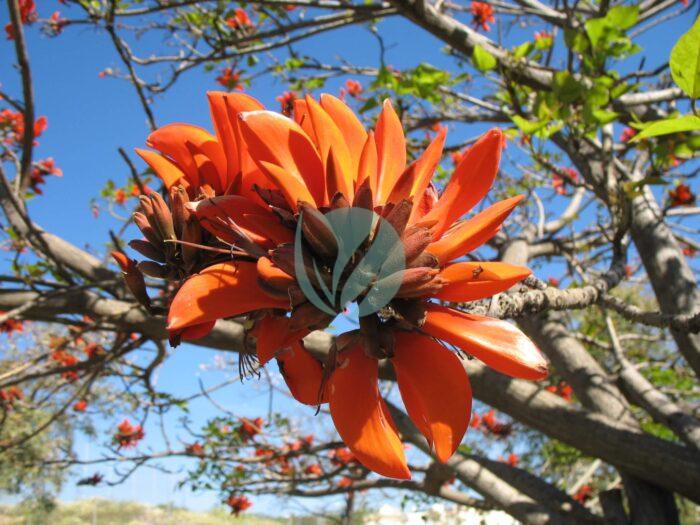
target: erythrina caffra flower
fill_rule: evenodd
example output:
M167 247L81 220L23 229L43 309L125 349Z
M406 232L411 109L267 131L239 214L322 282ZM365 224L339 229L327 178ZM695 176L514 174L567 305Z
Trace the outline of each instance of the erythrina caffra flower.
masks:
M489 31L490 29L489 23L493 23L495 20L492 7L488 4L484 2L472 1L470 8L473 18L472 24L477 28L481 27L485 31Z
M471 414L471 388L461 358L447 347L457 347L503 374L536 381L547 376L547 362L531 341L511 323L468 313L444 305L480 300L504 291L531 274L529 269L499 262L464 262L463 257L492 238L522 197L511 197L464 218L486 196L497 175L504 135L497 128L487 132L463 155L441 193L431 180L442 155L447 130L442 128L423 153L409 164L401 121L388 100L384 103L375 129L367 131L351 109L336 97L325 95L292 99L293 118L264 109L256 100L242 94L209 93L216 135L186 124L165 126L150 135L147 143L161 153L138 151L170 190L170 204L153 195L142 199L143 213L134 219L146 238L134 247L168 262L161 270L148 265L149 275L170 279L176 292L169 306L167 327L172 341L205 336L218 319L245 316L254 323L249 335L255 338L260 366L275 358L293 397L307 405L328 403L332 419L353 460L382 475L398 478L410 477L402 444L378 387L379 361L385 359L393 366L405 409L441 461L446 461L461 442ZM353 301L360 307L387 284L395 285L391 294L359 318L359 329L338 336L334 350L323 362L306 350L302 339L312 330L324 328ZM388 259L402 255L403 267L388 274L369 274L367 263L388 231L396 238L383 255ZM199 241L183 243L203 255L185 269L178 251L166 251L180 241L177 222L196 224ZM370 222L352 221L352 240L337 237L330 217L348 210L370 213ZM125 260L120 261L127 278L134 266Z

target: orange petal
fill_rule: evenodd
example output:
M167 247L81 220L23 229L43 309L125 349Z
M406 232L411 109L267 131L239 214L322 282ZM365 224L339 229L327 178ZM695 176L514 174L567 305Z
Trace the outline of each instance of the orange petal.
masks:
M250 111L263 109L262 104L254 98L242 93L230 93L210 90L207 94L212 119L219 143L222 145L227 162L226 177L222 182L224 190L237 182L242 166L241 159L246 150L245 145L242 140L238 120L238 113L245 111Z
M135 151L149 166L162 181L167 189L180 182L185 182L185 173L174 163L168 159L157 153L152 151L137 148Z
M313 406L327 402L325 391L319 400L319 396L323 377L323 369L321 363L316 359L303 347L303 343L297 340L291 343L291 349L280 354L278 358L281 373L293 397L298 401L304 404Z
M372 194L376 196L378 183L377 178L377 167L378 163L377 154L377 149L374 134L371 130L368 134L366 142L363 147L360 157L358 168L358 175L356 185L358 189L367 178L370 182L370 187Z
M444 463L450 458L459 445L466 431L471 414L472 394L467 374L459 358L452 352L432 339L409 332L395 332L395 354L391 360L397 375L397 380L401 395L409 415L426 439L440 461Z
M227 195L191 203L196 215L203 227L227 242L233 243L235 238L226 235L225 228L216 219L221 218L225 220L230 219L239 227L255 242L264 245L272 243L276 245L293 241L293 232L284 226L276 215L267 209L257 205L244 197L236 195Z
M289 318L270 315L268 315L256 323L255 329L257 356L261 365L264 365L277 354L280 350L291 347L294 342L300 340L310 332L306 329L294 331L289 331Z
M384 102L376 127L376 139L378 158L378 175L379 187L377 197L377 204L384 204L399 177L406 167L406 147L405 138L401 121L387 98Z
M377 384L378 376L378 361L365 356L361 345L344 350L339 357L339 364L331 376L330 389L330 411L337 431L358 460L367 468L384 476L401 479L410 479L410 474L407 465L401 441L395 430L389 414L383 408Z
M465 154L453 174L438 202L431 212L424 217L425 220L437 220L434 230L435 239L439 238L454 222L470 210L483 199L492 185L498 171L503 140L503 134L499 129L495 128L483 135Z
M285 272L278 267L267 257L260 257L257 261L258 276L275 289L285 289L295 284L296 284L296 279Z
M426 250L436 256L442 265L454 259L462 256L479 247L497 233L501 225L515 207L524 197L522 195L498 202L471 218L456 225L441 238L428 246ZM420 221L427 220L429 214Z
M298 202L303 201L310 204L317 202L310 192L304 182L277 165L260 160L260 165L264 173L277 189L281 191L292 210L296 211ZM321 202L325 202L322 198Z
M320 104L340 130L343 135L349 150L352 162L352 173L354 180L358 180L358 172L359 162L367 137L367 133L364 127L353 111L343 102L339 99L329 94L322 94L320 97Z
M215 137L202 128L186 124L169 124L158 129L150 134L147 140L148 145L171 158L185 173L191 185L197 188L202 182L200 178L196 164L192 156L192 152L197 152L208 158L214 165L217 173L223 178L226 172L226 158L222 148Z
M194 340L199 339L207 335L214 327L216 320L196 325L190 326L182 330L183 331L179 334L181 340Z
M319 153L324 165L326 176L326 190L329 200L338 192L342 193L348 200L354 196L354 186L353 167L350 153L343 135L331 118L319 104L309 94L305 98L308 111L314 130ZM328 165L334 160L333 167Z
M298 98L293 101L293 116L294 120L304 131L315 144L318 144L316 138L314 128L308 111L308 107L305 99L301 98Z
M168 314L168 331L179 331L187 327L266 308L277 308L284 309L288 307L288 302L273 299L263 292L258 285L256 264L251 262L226 262L213 265L187 279L172 301Z
M317 150L312 141L299 125L293 121L277 113L266 111L254 111L241 114L242 131L251 156L264 171L263 163L273 164L281 168L299 183L307 188L306 193L310 193L314 198L308 202L315 202L320 206L325 204L325 184L323 166Z
M431 181L435 170L441 158L447 133L445 128L442 128L436 137L425 150L421 156L414 163L416 172L413 185L410 193L414 198L414 205L409 223L412 224L419 218L421 201L419 197L424 195Z
M427 334L459 347L497 371L513 377L532 380L540 380L548 376L548 361L533 343L516 327L507 322L492 318L468 314L432 303L426 303L427 315L422 328Z
M462 262L447 265L438 276L448 283L433 297L446 301L461 302L472 301L492 296L505 291L531 274L531 269L500 262Z

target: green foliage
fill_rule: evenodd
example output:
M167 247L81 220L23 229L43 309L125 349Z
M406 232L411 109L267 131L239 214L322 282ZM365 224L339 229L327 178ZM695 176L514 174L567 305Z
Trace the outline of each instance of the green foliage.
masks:
M371 89L383 89L391 91L400 96L412 96L433 103L439 103L443 98L439 87L453 85L458 79L453 78L450 73L427 63L421 63L416 67L398 72L385 67L381 67L375 80L370 86ZM367 102L360 111L366 111L378 105L378 101Z
M700 117L693 115L686 115L655 121L651 123L639 124L633 124L633 127L643 130L631 140L634 142L647 138L667 135L690 131L695 131L700 130Z
M700 95L700 17L696 19L691 29L680 38L673 48L670 56L670 60L669 64L673 78L677 85L691 98L698 98Z
M497 61L495 57L479 45L476 45L473 52L472 59L475 68L481 72L485 72L495 68L497 64ZM521 54L522 53L527 50L521 50Z

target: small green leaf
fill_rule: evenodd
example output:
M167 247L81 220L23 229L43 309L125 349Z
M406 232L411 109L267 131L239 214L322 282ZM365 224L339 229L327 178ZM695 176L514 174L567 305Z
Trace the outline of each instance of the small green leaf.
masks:
M531 53L534 47L533 42L526 42L514 48L513 55L515 59L521 59L525 57Z
M472 59L474 65L477 70L484 72L490 70L496 67L497 63L496 58L487 51L480 46L476 45L473 50Z
M634 26L638 20L639 6L623 6L621 5L611 8L608 12L605 17L611 27L617 28L622 30L626 30Z
M532 134L542 129L547 125L547 121L534 121L536 122L529 121L522 117L517 115L512 115L511 119L522 132L528 135Z
M690 30L682 36L674 46L670 55L670 67L673 79L676 83L689 97L694 98L700 97L700 17L698 17Z
M647 126L630 141L635 142L646 138L667 135L682 132L700 130L700 117L693 115L686 115L684 116L656 121Z

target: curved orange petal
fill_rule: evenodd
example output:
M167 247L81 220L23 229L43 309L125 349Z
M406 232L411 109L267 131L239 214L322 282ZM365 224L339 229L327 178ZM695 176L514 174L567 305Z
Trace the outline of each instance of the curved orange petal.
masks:
M302 329L294 331L289 331L289 318L270 315L268 315L256 323L255 329L257 356L261 365L265 365L279 351L292 346L294 342L300 340L309 333L308 329Z
M323 376L323 368L320 362L311 355L304 347L302 342L298 340L291 343L291 348L277 357L280 370L293 397L298 401L304 404L313 406L327 402L326 392L320 393Z
M378 184L377 179L377 167L378 163L377 154L377 150L374 133L370 131L361 153L358 166L358 172L356 188L360 187L367 178L370 182L370 188L374 196L376 196L377 188Z
M397 380L401 395L409 415L426 439L440 461L444 463L450 458L459 445L467 429L471 413L472 394L468 376L459 358L452 352L432 339L410 332L395 332L395 354L391 360L397 375Z
M146 142L151 147L170 157L186 174L191 185L196 188L203 183L199 174L196 163L192 156L193 151L202 154L212 162L222 181L226 172L226 158L222 148L214 136L202 128L187 124L170 124L157 129L149 135Z
M448 283L433 297L446 301L461 302L472 301L488 297L505 291L528 276L532 273L530 269L501 262L462 262L447 265L438 276Z
M260 257L257 261L257 268L259 277L275 289L282 290L289 288L291 286L296 284L296 279L282 270L277 266L267 257Z
M169 331L179 331L187 327L266 308L288 308L288 301L276 300L267 295L258 285L256 264L251 262L226 262L213 265L187 279L174 298L169 309L167 327Z
M294 120L304 131L315 144L318 144L316 138L314 128L308 111L308 107L305 98L298 98L293 101L293 116Z
M375 201L379 204L384 204L399 177L406 167L406 144L402 124L389 99L383 102L383 107L377 122L375 134L378 158L378 190Z
M298 202L303 201L310 204L317 202L310 192L304 182L277 165L260 160L260 165L264 173L277 189L281 191L292 210L296 211Z
M458 347L471 354L495 370L512 377L539 381L548 375L548 361L532 342L516 327L507 322L492 318L469 314L431 303L426 303L427 316L422 328L428 334Z
M525 196L519 195L496 203L473 217L458 224L448 231L439 239L428 246L427 251L436 256L442 265L454 259L462 256L477 248L487 241L497 233L503 222L515 207ZM420 220L426 220L428 216Z
M378 377L378 361L365 356L361 345L344 350L339 357L339 363L331 376L329 397L332 419L339 434L358 460L367 468L384 476L401 479L410 478L401 440L392 426L390 415L384 410L377 383Z
M208 322L190 326L182 330L183 331L179 334L181 340L194 340L199 339L207 335L214 328L216 321Z
M166 188L168 189L179 182L185 182L188 186L185 173L174 163L165 157L155 152L147 150L136 148L135 151L149 166L162 181Z
M415 162L416 166L416 173L410 195L414 197L413 209L408 224L412 224L419 218L421 201L420 197L424 195L430 183L435 170L441 158L447 133L445 128L442 128L438 134Z
M433 210L425 216L424 220L438 220L434 228L434 238L438 239L455 221L470 210L483 199L491 187L498 172L503 140L503 134L499 129L495 128L486 133L466 152L446 186L444 191Z
M294 235L291 230L283 226L279 218L272 212L243 197L236 195L226 195L194 202L191 206L200 222L204 228L228 242L233 243L236 238L226 235L225 228L218 220L218 218L226 220L230 219L254 241L260 244L278 244L293 242Z
M242 158L247 151L241 136L238 120L239 112L264 109L263 105L253 97L240 93L230 93L218 91L208 91L207 95L212 119L218 140L222 146L227 160L226 178L223 182L224 190L237 183L242 170Z
M358 172L359 162L367 137L367 133L364 127L353 111L343 102L338 98L328 94L322 94L320 97L320 104L340 130L343 135L351 156L352 166L352 175L354 180L358 180Z
M298 124L286 117L277 113L266 111L243 112L240 116L243 134L250 153L255 162L265 171L264 163L271 164L279 167L306 188L313 198L310 202L315 202L320 206L325 204L325 185L323 165L315 146L309 137Z

